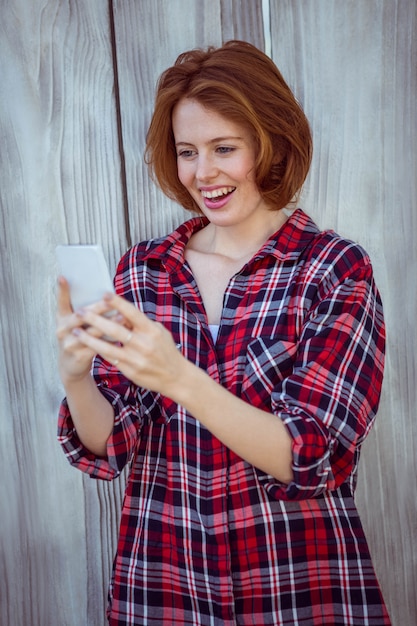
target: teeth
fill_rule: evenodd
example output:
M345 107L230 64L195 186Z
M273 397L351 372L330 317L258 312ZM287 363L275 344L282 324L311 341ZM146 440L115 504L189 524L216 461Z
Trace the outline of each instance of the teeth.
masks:
M221 188L210 191L202 190L201 193L204 198L212 199L215 198L225 195L234 191L236 187L223 187L225 188Z

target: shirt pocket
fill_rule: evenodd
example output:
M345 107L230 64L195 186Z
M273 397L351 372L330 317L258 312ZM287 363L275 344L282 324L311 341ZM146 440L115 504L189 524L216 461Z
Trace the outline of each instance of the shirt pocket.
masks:
M249 343L247 349L247 359L242 382L242 397L259 408L271 408L271 395L273 391L277 391L283 380L292 373L297 352L298 344L293 342L271 338L256 338Z

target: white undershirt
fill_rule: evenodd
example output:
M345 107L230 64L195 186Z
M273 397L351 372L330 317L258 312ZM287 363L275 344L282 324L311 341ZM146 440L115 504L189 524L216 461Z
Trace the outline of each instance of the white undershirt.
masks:
M214 324L210 324L209 327L213 340L214 343L216 343L217 338L219 330L219 325Z

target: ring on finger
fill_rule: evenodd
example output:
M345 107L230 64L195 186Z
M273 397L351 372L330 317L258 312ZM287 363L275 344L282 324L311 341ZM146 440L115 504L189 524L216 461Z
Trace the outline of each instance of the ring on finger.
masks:
M118 358L117 360L116 358L113 362L112 360L112 364L115 366L117 366L119 362Z
M126 338L123 342L123 345L126 346L131 340L133 336L133 333L131 332L129 332Z

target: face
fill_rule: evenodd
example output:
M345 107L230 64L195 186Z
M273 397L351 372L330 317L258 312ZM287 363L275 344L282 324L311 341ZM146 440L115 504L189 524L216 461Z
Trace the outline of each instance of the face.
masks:
M203 107L198 101L183 98L174 109L172 119L177 155L178 176L181 182L196 202L199 207L212 223L220 225L251 223L266 212L270 213L260 194L254 178L255 156L255 145L251 133L243 126L230 121L212 110Z

